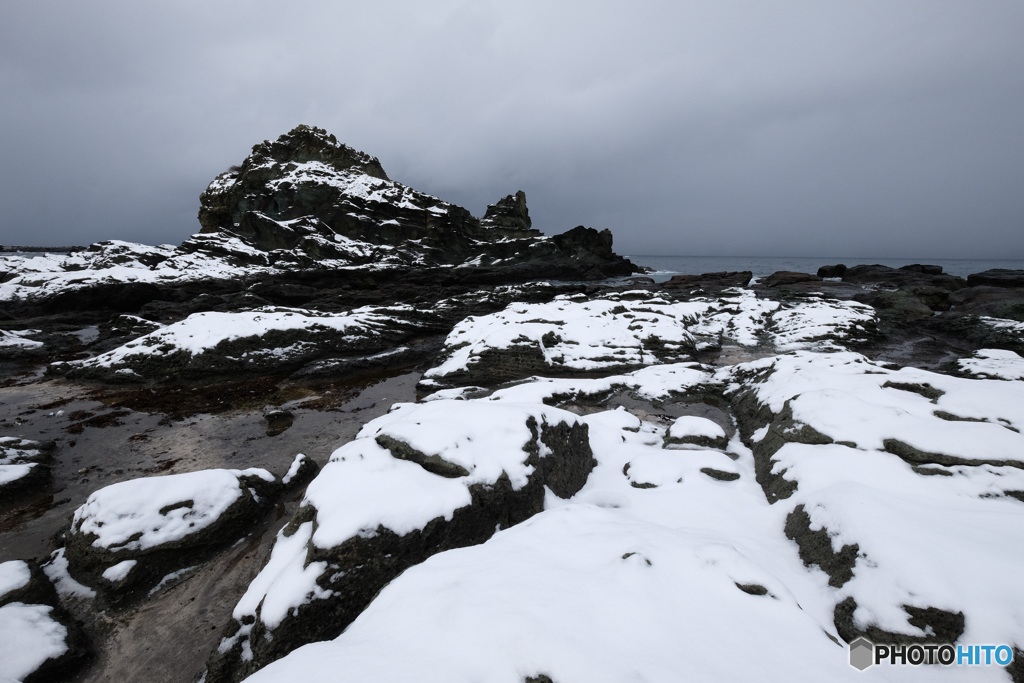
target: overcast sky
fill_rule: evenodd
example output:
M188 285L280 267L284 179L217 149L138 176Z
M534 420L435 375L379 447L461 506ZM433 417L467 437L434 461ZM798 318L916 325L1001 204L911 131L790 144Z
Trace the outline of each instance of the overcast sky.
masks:
M613 230L617 251L628 254L863 256L1024 259L1024 3L1020 0L706 0L702 2L466 1L291 2L194 0L96 1L3 0L0 17L0 244L77 245L110 238L176 244L197 230L198 195L216 174L243 160L253 145L305 123L325 128L340 140L379 158L391 178L482 214L486 205L519 188L526 191L535 227L554 234L579 224Z

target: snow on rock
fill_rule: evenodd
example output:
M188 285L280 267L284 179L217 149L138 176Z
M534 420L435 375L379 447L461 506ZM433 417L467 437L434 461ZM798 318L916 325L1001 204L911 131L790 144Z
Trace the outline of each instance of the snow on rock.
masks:
M212 253L206 253L168 246L157 247L114 240L92 244L88 249L69 253L35 255L29 257L17 255L0 255L0 269L15 275L0 285L0 301L11 300L42 299L73 290L98 285L143 285L170 284L202 279L237 278L271 270ZM246 247L241 241L221 238L215 241L227 253L234 242L237 247Z
M45 443L14 437L0 437L0 495L9 496L31 490L43 484L49 475L48 459L54 447L54 443Z
M512 682L544 676L553 681L788 680L794 671L794 643L799 643L801 675L808 680L858 680L859 673L847 665L845 649L832 641L771 570L743 554L726 539L696 531L669 528L640 521L614 511L587 505L573 505L543 513L479 546L442 553L403 574L335 641L306 646L248 679L254 682L288 680L327 681L339 676L351 682L386 680Z
M667 431L665 441L666 445L673 444L692 444L702 446L711 446L725 449L727 442L727 436L725 430L717 423L709 419L696 416L682 416L675 420Z
M468 318L456 325L445 341L447 360L424 374L427 379L443 380L447 384L467 381L486 384L519 377L524 374L564 371L573 372L614 371L673 360L686 360L696 341L687 329L687 322L695 321L698 313L708 309L707 303L674 303L652 295L638 301L619 294L596 299L580 299L564 296L543 304L512 304L504 310L490 315Z
M482 543L498 529L514 525L542 510L546 495L569 497L581 488L594 464L585 425L572 413L547 406L486 401L439 400L423 404L397 404L390 413L366 424L354 440L337 450L309 486L294 519L280 532L270 560L233 611L233 626L210 661L207 681L235 680L304 643L334 637L365 607L381 587L404 570L441 550Z
M1024 380L1024 358L1012 351L997 349L980 349L974 353L972 358L957 360L958 369L965 374L982 378L989 378L1009 380Z
M164 476L140 478L116 483L93 492L82 506L75 511L67 538L66 553L71 574L78 580L100 591L105 597L120 599L150 588L171 571L193 564L211 549L232 541L247 529L254 517L269 504L278 484L267 471L260 469L243 470L207 470Z
M34 562L17 560L0 563L0 681L20 681L31 675L33 681L54 680L66 680L87 653L82 633L68 613L60 606L58 596L48 578Z
M0 602L8 595L27 586L32 578L31 571L27 563L19 560L0 563Z
M299 453L293 460L281 482L286 487L297 486L308 481L319 471L319 466L310 458L307 455Z
M0 353L12 350L39 349L44 347L43 342L34 340L27 338L31 335L40 333L40 330L24 330L20 331L10 330L0 330Z
M667 363L598 378L536 378L481 396L481 390L442 390L417 405L402 405L366 426L355 441L338 450L308 490L303 507L279 538L270 561L236 608L233 624L210 663L207 681L288 679L521 681L546 676L553 680L714 680L791 678L795 665L784 649L800 643L800 672L813 680L840 680L855 673L842 643L864 634L876 640L1021 644L1024 598L1015 569L1024 559L1024 382L957 377L875 363L853 352L802 350L713 371L696 363ZM451 534L467 505L496 475L530 490L539 461L516 450L532 442L544 454L544 424L585 425L594 465L581 486L568 492L543 491L543 513L521 516L519 524L479 522L483 544L443 544L424 554L422 540ZM739 428L698 417L671 418L654 410L589 410L621 390L629 399L665 403L712 400L731 410ZM387 569L387 585L364 610L344 610L367 566ZM885 680L962 680L964 670L885 666L873 673ZM546 403L586 403L586 416L569 418ZM1001 680L1006 672L994 667L969 671L972 680ZM710 439L699 448L669 449L674 439ZM322 627L353 619L344 634ZM292 651L298 643L333 638Z
M405 332L421 327L411 306L398 305L386 307L363 307L346 313L332 314L293 308L267 307L238 313L202 312L139 337L116 349L92 358L53 365L54 370L73 376L136 380L147 378L200 376L213 372L252 372L263 368L300 363L331 351L342 354L371 353L390 348Z
M800 352L722 370L734 383L728 388L743 430L752 441L757 477L770 501L787 511L786 534L795 541L806 564L820 566L835 589L835 626L846 641L864 633L878 641L900 639L1021 644L1024 595L1013 568L1024 561L1024 420L1024 382L952 377L913 368L892 369L852 353L821 354Z
M446 338L442 363L424 373L423 388L471 384L491 384L536 375L616 372L644 366L689 360L690 354L727 345L752 347L763 346L780 350L803 349L838 350L842 343L862 340L877 322L872 308L864 304L813 297L783 304L759 299L749 290L731 289L716 297L674 302L645 291L614 293L597 298L563 296L544 304L514 303L501 312L462 320Z
M764 342L765 331L773 313L780 309L781 304L775 301L758 298L751 290L742 288L725 289L719 297L709 300L711 305L690 329L695 335L711 338L719 343L728 341L741 346L756 346Z
M821 350L838 350L844 347L838 342L861 341L874 325L876 320L873 308L865 304L849 301L841 301L813 298L779 310L772 315L770 329L775 347L780 351L813 348Z
M14 602L0 607L0 681L21 681L38 670L50 660L56 660L69 651L67 643L68 629L50 616L54 609L52 606Z

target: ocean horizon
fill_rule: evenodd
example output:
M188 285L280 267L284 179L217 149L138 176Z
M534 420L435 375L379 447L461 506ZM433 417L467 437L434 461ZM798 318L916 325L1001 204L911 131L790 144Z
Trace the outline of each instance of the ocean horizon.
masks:
M1024 259L937 259L841 257L773 257L749 256L676 256L654 255L627 255L633 263L654 269L649 276L660 282L680 274L698 274L725 271L751 271L756 278L765 277L777 271L790 271L815 273L819 267L827 265L844 264L850 267L863 264L878 264L896 268L912 264L941 265L944 273L962 277L996 268L1018 270L1024 270Z

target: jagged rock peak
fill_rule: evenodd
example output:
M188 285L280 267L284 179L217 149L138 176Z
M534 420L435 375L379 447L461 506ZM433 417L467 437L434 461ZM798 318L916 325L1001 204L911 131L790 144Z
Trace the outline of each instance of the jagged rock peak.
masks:
M339 171L349 169L357 170L372 177L384 180L389 180L378 159L339 142L334 135L321 128L300 124L289 132L280 136L276 141L265 141L252 147L252 153L239 168L239 172L276 164L285 165L289 163L303 164L312 161L324 163Z
M487 226L517 229L530 229L532 225L527 206L525 193L520 189L513 195L508 195L497 202L487 207L482 223Z

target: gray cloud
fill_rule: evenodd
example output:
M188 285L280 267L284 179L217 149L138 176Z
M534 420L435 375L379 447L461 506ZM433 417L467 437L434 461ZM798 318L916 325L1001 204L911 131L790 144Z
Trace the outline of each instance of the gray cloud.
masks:
M0 200L4 208L0 243L62 244L113 238L176 243L197 229L198 195L215 174L244 158L252 145L303 122L324 127L349 144L379 157L391 177L481 213L486 204L520 187L527 192L536 226L552 233L580 224L611 228L623 253L814 255L1024 258L1024 5L1017 1L871 0L740 2L436 2L316 3L154 1L146 3L9 0L0 15Z

